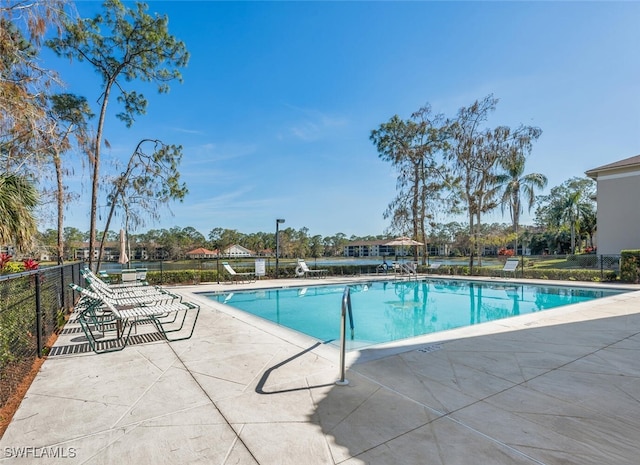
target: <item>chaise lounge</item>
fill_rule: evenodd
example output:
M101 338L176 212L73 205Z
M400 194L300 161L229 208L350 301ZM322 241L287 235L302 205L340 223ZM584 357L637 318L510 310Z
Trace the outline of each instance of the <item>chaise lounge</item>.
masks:
M305 261L301 259L298 259L298 263L296 267L295 272L297 277L315 277L322 278L326 277L328 273L328 269L310 269L307 265Z
M512 259L508 259L505 264L502 270L504 277L505 273L511 272L515 277L517 270L518 266L520 262L520 260L516 258Z
M200 306L189 302L181 302L176 299L168 300L156 300L149 298L140 297L125 304L121 301L116 300L72 284L72 287L83 295L74 308L78 313L77 319L92 350L96 353L103 353L123 350L128 344L133 328L145 323L151 323L166 341L177 341L190 338L193 334L199 313ZM189 314L193 321L189 331L182 331Z
M223 265L226 271L230 274L233 281L237 283L239 281L248 283L253 282L256 280L255 272L236 272L231 266L228 262L223 262Z

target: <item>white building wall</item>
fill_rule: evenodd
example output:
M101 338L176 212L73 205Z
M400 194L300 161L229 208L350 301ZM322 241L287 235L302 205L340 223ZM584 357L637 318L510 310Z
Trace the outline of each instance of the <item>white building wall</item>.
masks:
M598 176L597 181L597 254L619 254L621 250L632 249L640 249L640 170L635 171L612 173Z

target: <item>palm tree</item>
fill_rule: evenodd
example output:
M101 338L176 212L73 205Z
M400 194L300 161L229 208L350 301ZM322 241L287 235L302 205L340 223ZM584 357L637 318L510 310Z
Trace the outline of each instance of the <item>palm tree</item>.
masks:
M576 190L567 194L564 198L561 205L561 219L564 221L569 223L571 235L571 253L575 254L576 233L580 231L581 224L581 220L588 217L593 214L592 204L588 200L584 198L584 191L580 190Z
M35 186L25 178L18 175L4 172L0 174L0 243L7 244L13 244L19 249L23 249L30 245L37 230L36 220L34 214L34 210L38 203L39 196Z
M524 197L529 212L534 205L536 190L540 190L547 186L547 177L539 173L524 174L525 164L525 156L521 154L515 153L502 159L500 163L505 172L497 176L497 181L499 185L503 186L503 192L501 202L502 213L508 204L513 227L516 234L515 245L515 252L517 256L518 239L517 235L520 216L523 212L523 204L522 197Z

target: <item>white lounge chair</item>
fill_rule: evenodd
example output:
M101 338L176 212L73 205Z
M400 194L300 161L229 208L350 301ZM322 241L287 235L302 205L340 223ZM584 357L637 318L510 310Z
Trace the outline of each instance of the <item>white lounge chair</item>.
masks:
M133 282L125 284L111 284L103 280L87 268L81 269L81 273L88 285L92 289L98 289L108 294L120 294L125 295L140 294L159 293L166 292L155 286L150 286L145 282Z
M68 285L77 292L92 299L108 301L115 305L122 306L155 305L175 302L179 302L183 299L179 295L168 292L131 293L112 293L105 289L94 286L90 289L84 288L73 283Z
M128 343L133 328L142 323L152 323L163 338L169 341L176 341L190 338L193 334L199 313L200 307L190 302L149 302L141 304L127 305L122 305L110 299L83 288L79 287L72 283L72 287L83 295L76 308L79 313L77 319L92 350L97 353L102 353L122 350ZM192 315L193 322L188 332L182 332L188 314ZM105 337L108 332L115 335ZM181 313L183 318L178 318Z
M298 263L295 272L296 272L296 276L301 277L315 277L322 278L326 277L328 273L328 269L309 269L305 261L301 259L298 259Z
M505 264L502 270L504 277L505 273L511 272L515 277L515 275L518 267L520 263L520 259L514 258L516 259L508 259Z
M442 263L440 262L433 262L429 265L428 270L431 271L438 270L442 265Z
M231 276L232 280L237 283L238 281L250 283L256 281L255 272L241 272L239 273L234 270L228 262L222 262L225 269Z

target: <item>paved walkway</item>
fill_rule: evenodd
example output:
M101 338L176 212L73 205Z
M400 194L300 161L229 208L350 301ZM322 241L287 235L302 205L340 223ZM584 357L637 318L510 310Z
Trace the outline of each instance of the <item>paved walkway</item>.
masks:
M208 284L175 289L203 306L194 336L187 341L135 344L120 352L100 355L86 353L49 356L0 442L0 462L23 464L258 464L262 465L391 464L591 465L638 465L640 449L640 291L544 312L442 333L383 348L369 349L349 356L348 386L337 386L339 351L243 314L229 311L193 292L250 286ZM70 323L57 341L57 350L78 342L80 335ZM303 283L280 280L279 285ZM255 284L265 287L274 283L266 281Z

